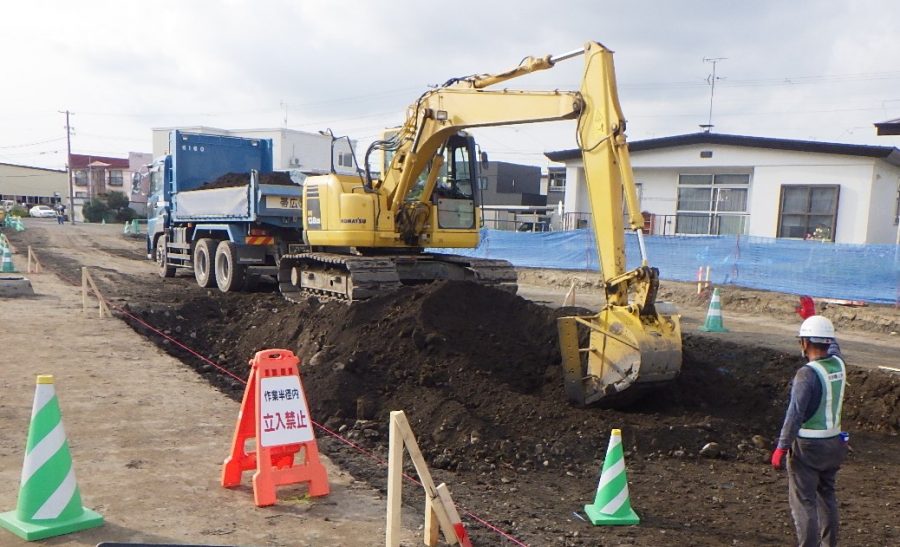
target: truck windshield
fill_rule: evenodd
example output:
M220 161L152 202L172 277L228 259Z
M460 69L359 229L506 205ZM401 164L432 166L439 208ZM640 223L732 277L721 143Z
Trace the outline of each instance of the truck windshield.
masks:
M163 188L163 171L161 166L156 166L151 169L150 174L150 182L149 195L161 195Z

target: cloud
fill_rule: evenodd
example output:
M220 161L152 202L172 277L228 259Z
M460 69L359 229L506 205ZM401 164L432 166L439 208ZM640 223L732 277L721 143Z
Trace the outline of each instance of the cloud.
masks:
M633 139L695 131L708 118L710 65L702 59L721 56L712 117L718 132L882 144L870 124L900 115L900 63L895 53L895 26L900 17L900 4L890 0L850 2L707 1L703 0L614 2L610 0L458 2L440 4L403 0L325 2L265 1L87 1L23 2L0 5L0 39L7 85L0 86L0 147L63 135L61 109L72 109L76 151L116 154L150 148L150 127L200 124L225 127L261 127L282 125L286 107L289 126L312 131L328 127L363 141L401 120L405 107L429 86L454 76L507 70L528 55L558 54L577 48L591 38L615 50L620 95ZM563 125L520 126L484 133L484 144L494 158L542 164L544 150L573 146L571 126ZM506 85L528 89L577 89L582 68L577 59ZM61 165L58 154L59 142L52 142L18 158Z

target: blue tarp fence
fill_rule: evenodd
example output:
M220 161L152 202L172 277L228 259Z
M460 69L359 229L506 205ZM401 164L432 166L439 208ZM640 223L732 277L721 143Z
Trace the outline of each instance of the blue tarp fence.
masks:
M710 266L710 281L717 285L734 285L743 287L819 297L894 304L900 301L900 245L860 245L742 236L644 236L649 263L658 268L662 279L686 282L696 281L699 267ZM518 267L584 270L599 270L597 251L592 230L531 233L484 229L481 244L475 249L454 249L434 250L484 258L506 259ZM637 267L641 261L636 234L627 234L626 239L628 268Z

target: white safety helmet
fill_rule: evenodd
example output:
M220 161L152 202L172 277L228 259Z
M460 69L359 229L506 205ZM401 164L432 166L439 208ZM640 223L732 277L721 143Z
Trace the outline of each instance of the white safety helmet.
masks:
M832 322L826 317L819 315L813 315L803 321L799 330L798 337L803 338L807 338L814 343L831 343L835 337L835 331Z

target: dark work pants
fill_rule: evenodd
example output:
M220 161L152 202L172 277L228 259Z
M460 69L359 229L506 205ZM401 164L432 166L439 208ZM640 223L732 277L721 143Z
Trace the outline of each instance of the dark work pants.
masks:
M835 488L836 475L846 455L847 449L846 444L837 437L827 439L807 439L797 438L793 444L787 462L789 485L789 502L798 537L800 547L837 546L839 519Z

